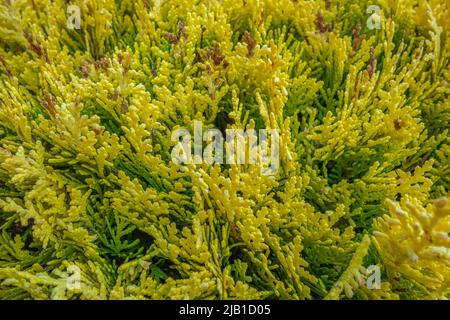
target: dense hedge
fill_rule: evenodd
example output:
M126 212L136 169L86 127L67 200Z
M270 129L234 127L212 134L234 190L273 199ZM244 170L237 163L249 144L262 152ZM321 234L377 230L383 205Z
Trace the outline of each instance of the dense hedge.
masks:
M88 0L3 0L0 7L0 299L439 299L450 298L449 120L450 116L450 10L448 2L436 0L359 1L345 0L196 0ZM274 176L263 174L261 165L196 164L180 165L171 162L173 130L184 128L193 131L193 121L201 121L204 129L277 129L280 134L280 167Z

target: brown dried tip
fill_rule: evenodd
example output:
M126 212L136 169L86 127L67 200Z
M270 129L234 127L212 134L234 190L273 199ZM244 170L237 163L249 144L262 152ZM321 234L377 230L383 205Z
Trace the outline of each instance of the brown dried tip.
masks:
M325 0L325 7L327 10L330 9L331 5L331 0Z
M128 103L124 100L122 103L122 111L125 113L129 112L128 111Z
M194 62L197 62L202 61L202 58L197 49L197 47L194 51Z
M258 25L258 27L262 25L264 21L265 13L263 9L260 14Z
M357 51L359 48L361 43L365 38L366 37L365 35L361 35L361 25L359 24L357 24L353 32L353 42L352 46L354 51Z
M9 76L7 77L12 78L12 74L7 65L7 64L2 55L0 55L0 62L3 66L5 73Z
M213 48L213 50L210 50L210 57L213 60L214 64L218 66L219 65L225 60L225 56L221 54L220 48L219 44L216 43Z
M151 8L151 7L148 1L147 0L143 0L144 7L148 10L152 9Z
M329 31L329 26L325 23L324 18L320 11L317 12L317 17L314 21L315 24L317 28L320 32L321 33L325 33Z
M434 200L434 204L436 208L440 209L445 207L447 205L448 201L448 199L444 197L441 197L441 198Z
M97 136L101 134L102 132L102 130L98 128L92 128L92 130L96 135Z
M177 37L179 41L181 38L182 37L186 37L185 26L185 22L183 21L179 21L178 28Z
M115 90L113 93L108 95L108 98L114 101L117 101L121 95L119 91Z
M394 122L394 126L397 131L401 129L405 126L405 122L403 120L399 119L395 119Z
M210 97L212 100L216 100L216 96L215 91L211 90L209 92Z
M208 63L206 66L206 74L208 75L212 75L212 73L213 73L210 65Z
M179 40L177 36L171 33L166 32L164 35L164 38L170 42L174 45L178 44L179 42Z
M123 56L120 52L118 55L118 60L121 64L123 68L123 72L124 76L130 69L131 65L131 55L128 53L124 55Z
M368 70L369 78L373 78L372 77L376 70L377 60L374 53L374 49L372 46L370 49L370 59L369 64L367 70Z
M85 60L82 60L81 64L79 68L79 71L83 78L88 78L89 76L90 71L89 70L89 62Z
M56 111L55 106L57 102L55 97L51 95L48 91L44 91L44 93L43 97L40 101L41 105L44 106L44 107L51 116L54 117L56 116Z
M212 49L207 50L203 58L206 60L208 59L212 59L214 64L214 65L218 66L222 64L223 62L223 66L226 68L229 64L225 59L225 55L223 55L221 54L221 50L219 44L215 43Z
M414 59L416 59L416 60L420 58L421 57L424 43L425 42L421 41L418 48L416 50L414 55Z
M51 63L50 62L47 50L45 46L41 46L41 42L37 37L36 40L36 44L33 37L29 32L25 30L23 34L29 45L29 49L37 54L40 59L45 58L47 64Z
M248 31L245 31L243 35L243 40L245 44L246 42L247 47L247 51L248 51L247 55L248 57L252 57L254 54L254 50L256 46L256 40L252 37Z
M178 44L181 38L182 37L186 37L185 26L185 22L183 21L179 21L177 35L167 32L164 35L165 39L172 43L174 45Z
M108 58L104 57L103 58L96 60L94 64L96 69L98 70L99 69L103 71L104 72L106 72L110 66L110 62Z

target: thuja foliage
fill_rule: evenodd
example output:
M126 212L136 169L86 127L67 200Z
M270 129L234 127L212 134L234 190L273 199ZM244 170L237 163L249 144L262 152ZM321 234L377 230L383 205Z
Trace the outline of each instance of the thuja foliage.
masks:
M450 4L442 0L305 1L301 0L168 0L164 1L140 0L3 0L0 11L0 299L450 299L449 121L450 117ZM274 176L262 174L260 165L179 165L171 162L171 132L182 127L192 131L194 121L202 121L204 128L235 129L277 129L280 133L280 168ZM68 28L69 4L80 9L80 28ZM379 6L379 28L370 28L368 6ZM380 285L368 286L371 270L380 270ZM69 286L74 270L80 270L80 286Z

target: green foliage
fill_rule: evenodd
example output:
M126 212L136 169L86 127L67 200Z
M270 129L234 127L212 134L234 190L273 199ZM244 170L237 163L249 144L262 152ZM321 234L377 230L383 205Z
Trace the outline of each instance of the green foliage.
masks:
M4 0L0 5L0 299L450 299L448 224L450 85L450 9L447 2L436 0L384 0L370 1L212 0L120 1ZM172 132L183 127L193 132L194 120L202 121L204 129L277 129L280 133L280 170L273 176L264 175L258 165L178 165L171 162ZM80 29L68 28L68 4L80 8ZM380 28L369 28L367 8L373 4L380 7ZM366 284L373 266L380 268L380 288L371 290Z

